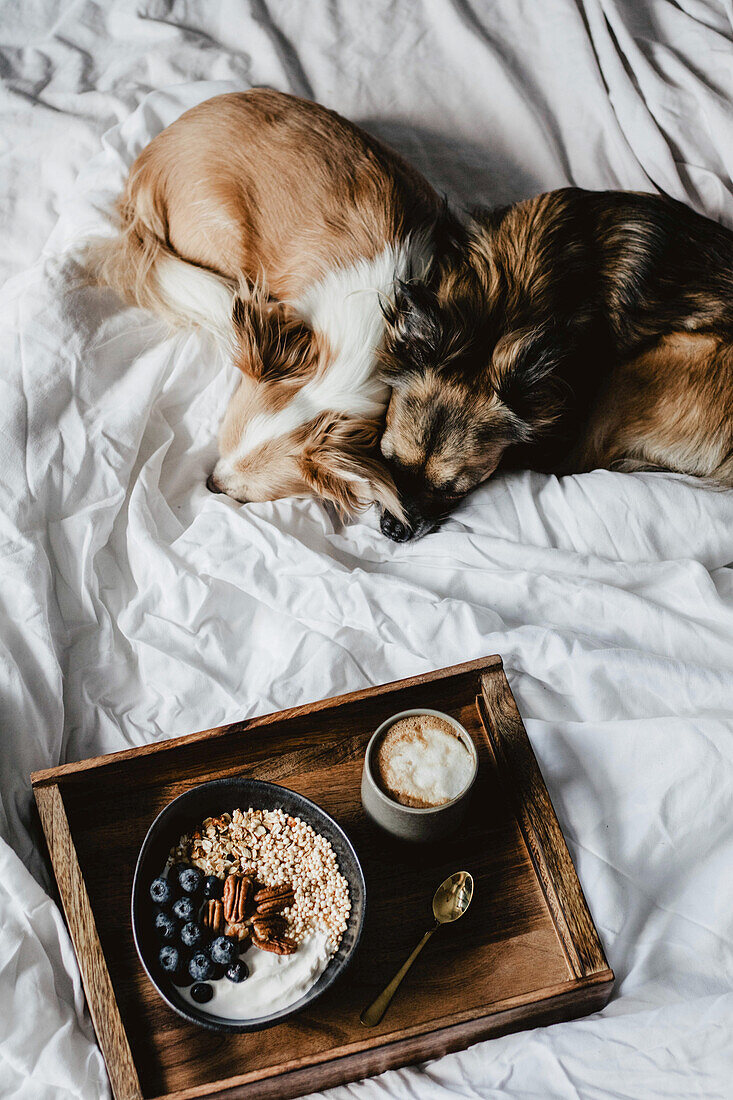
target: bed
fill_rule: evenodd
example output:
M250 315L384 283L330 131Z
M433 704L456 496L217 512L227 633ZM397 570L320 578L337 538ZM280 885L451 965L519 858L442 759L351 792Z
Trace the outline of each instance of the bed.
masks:
M287 501L243 507L205 491L218 421L236 379L216 351L193 334L170 338L156 321L77 281L73 250L86 233L105 230L107 206L136 152L183 109L217 92L264 84L318 99L392 142L458 204L503 203L564 184L663 191L733 226L733 8L710 0L451 0L292 3L287 0L83 0L64 6L30 0L4 7L1 31L2 231L0 555L0 1092L7 1098L95 1100L110 1095L67 932L52 893L30 797L30 771L184 733L496 652L501 654L618 982L607 1009L591 1018L485 1042L459 1054L333 1091L333 1100L420 1097L687 1100L731 1097L733 1052L733 496L672 475L598 472L560 479L526 472L491 479L437 534L400 546L381 537L374 510L346 525L317 501Z

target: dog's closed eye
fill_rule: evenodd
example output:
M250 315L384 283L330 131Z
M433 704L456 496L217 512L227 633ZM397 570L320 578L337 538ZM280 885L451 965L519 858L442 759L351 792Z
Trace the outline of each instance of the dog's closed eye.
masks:
M447 496L455 495L457 492L457 483L454 479L450 479L435 484L435 490L442 495Z

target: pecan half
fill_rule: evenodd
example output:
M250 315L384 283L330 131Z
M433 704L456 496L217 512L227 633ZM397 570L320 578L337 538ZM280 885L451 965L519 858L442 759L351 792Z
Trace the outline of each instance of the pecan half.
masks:
M287 922L284 918L277 914L273 913L268 915L262 915L256 914L252 919L251 923L253 934L263 939L285 932L287 928Z
M206 902L203 907L201 917L202 924L215 936L221 935L224 927L224 915L223 906L221 901L212 899Z
M254 897L257 914L263 914L277 913L294 903L294 895L292 885L285 885L277 887L268 887L258 891Z
M292 894L293 889L291 884L283 884L275 886L269 886L263 887L256 892L254 896L254 901L258 904L281 896L288 893Z
M252 941L253 945L262 950L281 955L289 955L294 953L297 949L297 945L285 936L271 936L262 938L253 934Z
M224 884L223 895L224 916L229 923L234 924L243 921L246 915L253 887L252 879L243 875L234 874L227 877Z

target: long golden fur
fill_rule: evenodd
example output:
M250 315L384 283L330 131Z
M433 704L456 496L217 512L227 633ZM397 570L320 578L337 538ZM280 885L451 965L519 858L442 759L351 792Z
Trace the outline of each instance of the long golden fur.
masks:
M454 223L453 242L431 286L405 287L389 314L390 325L383 355L385 375L394 387L381 446L400 491L406 523L384 514L382 531L399 542L433 527L471 490L502 464L565 473L603 467L622 470L663 469L699 476L733 487L733 233L675 201L644 194L564 189L501 210L476 212L466 228Z
M297 494L323 495L347 512L375 500L400 512L399 498L376 448L389 390L378 377L376 349L385 327L380 295L391 298L395 274L408 278L429 268L441 207L436 195L417 171L370 135L322 106L265 89L216 97L187 112L148 145L133 164L118 205L119 233L89 249L88 262L95 280L113 288L130 303L152 310L175 326L198 324L226 343L243 376L219 434L221 458L207 484L246 502Z

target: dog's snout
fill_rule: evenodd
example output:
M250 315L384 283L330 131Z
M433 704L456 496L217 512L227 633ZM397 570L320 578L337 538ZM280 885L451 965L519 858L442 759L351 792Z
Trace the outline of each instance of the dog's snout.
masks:
M209 492L214 493L218 493L222 492L221 488L215 479L213 473L209 475L206 481L206 486Z
M380 521L380 531L387 537L396 542L405 542L410 540L413 535L413 530L385 509L382 513Z

